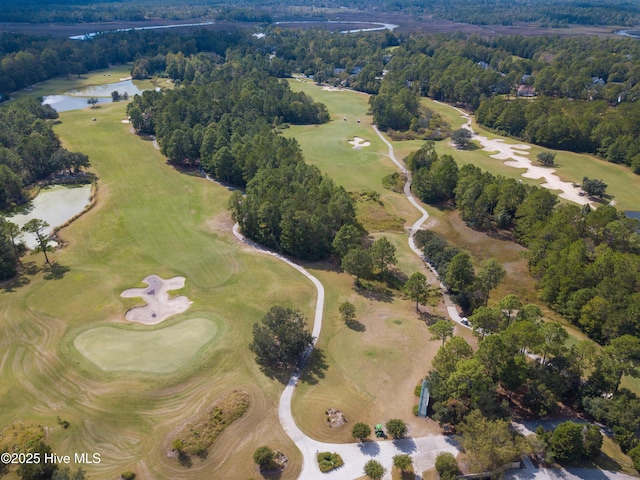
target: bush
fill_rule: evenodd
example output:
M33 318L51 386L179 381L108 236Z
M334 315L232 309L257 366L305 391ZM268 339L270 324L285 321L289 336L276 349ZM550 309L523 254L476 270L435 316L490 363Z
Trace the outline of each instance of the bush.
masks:
M344 463L340 455L336 453L326 452L321 452L317 454L317 459L320 471L324 473L337 468L341 467Z
M393 465L399 469L403 472L407 470L411 467L412 461L411 457L407 454L398 454L393 457Z
M388 432L392 436L397 439L402 438L406 435L408 429L404 421L400 419L390 419L386 424L386 428Z
M368 437L371 433L371 429L366 423L358 422L353 426L352 431L352 436L357 439L361 441Z
M632 449L628 452L628 456L632 459L634 468L638 471L640 472L640 444Z
M133 480L136 478L136 474L132 471L126 471L121 474L121 479L124 480Z
M537 155L537 159L540 164L547 167L552 167L553 165L554 167L556 154L551 152L542 152L538 154Z
M582 459L585 455L582 435L583 426L571 421L567 421L559 425L553 432L550 438L550 442L549 447L554 459L561 462L570 462Z
M369 460L364 466L364 473L372 480L380 480L386 474L386 470L381 463L375 460Z
M267 467L271 465L275 457L275 453L270 447L266 446L261 446L255 450L253 457L256 464L263 468Z
M417 404L413 406L413 412L414 416L419 416L419 404L418 406Z
M457 462L455 458L452 453L446 452L441 452L436 458L435 467L439 475L442 480L449 480L455 478L459 472L459 468Z

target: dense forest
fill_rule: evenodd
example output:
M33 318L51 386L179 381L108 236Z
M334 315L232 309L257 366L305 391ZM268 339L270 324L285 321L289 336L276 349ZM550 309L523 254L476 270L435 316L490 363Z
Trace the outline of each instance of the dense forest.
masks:
M509 231L514 239L528 248L526 255L531 273L537 279L541 299L549 306L574 323L593 339L601 343L608 343L613 339L626 334L640 336L640 223L611 206L602 206L595 210L570 204L560 204L556 195L544 188L528 186L516 180L490 174L471 164L459 168L448 155L438 158L432 142L427 142L423 147L406 157L407 166L414 172L415 180L413 190L420 199L428 203L454 203L462 219L472 228L483 231ZM447 284L449 264L459 252L441 241L430 239L423 241L425 256L432 261ZM471 298L472 292L462 288L455 292L462 306L471 310L479 305Z
M355 211L350 197L342 187L338 187L315 167L307 165L295 140L288 140L278 134L276 128L291 124L325 123L329 118L325 105L314 103L306 94L292 92L287 83L270 76L267 64L262 57L230 55L227 62L221 67L198 56L181 59L185 61L174 68L172 61L166 62L167 72L182 82L183 88L164 93L151 91L136 97L127 109L134 127L138 132L156 135L162 150L171 163L182 166L198 166L214 179L246 187L246 195L236 192L231 200L232 214L246 236L267 246L303 259L317 260L332 254L332 243L336 234L343 225L355 224Z
M627 0L567 0L520 0L516 2L505 0L433 0L427 3L415 0L400 0L396 2L353 0L347 3L336 0L326 0L320 3L301 0L270 0L259 2L248 0L232 3L215 0L189 0L178 3L165 0L104 0L100 2L90 2L86 0L36 0L26 3L5 6L0 14L0 21L21 22L64 22L137 21L151 18L170 19L184 19L202 17L230 20L269 22L272 16L283 17L294 15L317 16L323 9L328 13L346 7L367 12L398 12L414 15L430 15L436 18L474 24L495 24L508 25L534 22L546 27L560 27L570 25L610 25L633 26L640 23L640 7L634 2Z

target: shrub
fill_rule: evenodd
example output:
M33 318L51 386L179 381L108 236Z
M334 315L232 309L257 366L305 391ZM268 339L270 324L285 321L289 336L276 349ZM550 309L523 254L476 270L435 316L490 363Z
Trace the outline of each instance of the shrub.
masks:
M449 480L455 478L459 472L459 468L457 462L455 458L452 453L446 452L441 452L436 458L435 467L439 475L442 480Z
M412 465L412 461L411 457L407 454L398 454L393 457L393 465L399 469L403 472L407 470Z
M408 429L404 421L400 419L390 419L386 424L386 428L388 432L392 436L397 439L402 438L406 435Z
M358 422L353 426L352 431L352 436L357 439L361 441L368 437L371 433L371 429L366 423Z
M556 154L551 152L542 152L537 154L537 159L540 164L547 167L551 167L554 166Z
M121 474L121 479L124 480L133 480L136 478L136 474L132 471L128 470L129 471L126 471Z
M369 460L364 466L364 473L372 480L380 480L386 474L386 470L381 463L375 460Z
M337 468L341 467L344 463L340 455L336 453L326 452L321 452L317 454L317 459L320 471L324 473Z
M640 444L632 449L628 452L628 456L632 459L633 463L635 469L640 472Z
M275 457L275 453L270 447L266 446L261 446L256 449L253 456L255 463L259 465L261 469L267 467L271 465Z

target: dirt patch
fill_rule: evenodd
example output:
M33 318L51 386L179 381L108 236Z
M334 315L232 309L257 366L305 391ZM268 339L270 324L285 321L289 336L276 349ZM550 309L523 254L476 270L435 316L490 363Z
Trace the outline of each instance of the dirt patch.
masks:
M228 211L224 211L214 216L209 218L205 223L207 229L213 233L220 234L228 234L232 230L234 223L233 219Z
M131 308L126 312L125 317L128 321L150 325L158 324L173 315L186 311L189 307L191 303L186 296L180 296L169 299L168 290L174 290L183 288L185 283L185 277L175 277L165 280L156 275L149 275L143 279L143 283L145 283L149 286L145 288L134 288L123 291L121 296L125 298L140 297L146 302L146 306L139 306Z
M347 419L341 411L333 408L330 408L325 411L326 416L327 426L330 428L338 428L342 426L349 421Z

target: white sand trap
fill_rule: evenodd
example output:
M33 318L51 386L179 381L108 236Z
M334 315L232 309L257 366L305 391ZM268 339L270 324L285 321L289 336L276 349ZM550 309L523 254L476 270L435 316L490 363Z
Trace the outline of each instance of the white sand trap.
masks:
M354 139L347 142L352 145L354 149L359 149L363 147L367 147L371 145L371 142L359 137L354 137Z
M127 311L125 317L128 321L150 325L158 324L169 317L183 312L187 310L191 303L186 296L180 296L169 299L168 291L184 288L186 278L179 276L166 280L156 275L149 275L143 279L143 283L145 283L149 286L145 288L136 288L128 289L122 292L121 296L125 298L141 297L148 305L142 306L134 307Z
M481 145L484 151L491 152L497 152L489 156L496 159L503 160L505 165L526 170L521 176L525 178L536 179L543 179L546 181L540 186L552 190L560 191L559 196L565 199L581 205L588 204L595 208L595 204L588 199L588 197L582 189L574 187L573 183L562 181L555 173L555 169L538 166L534 166L529 158L524 155L529 155L530 145L524 144L507 144L501 139L495 139L491 140L484 136L475 134L471 128L471 120L470 116L457 109L468 122L462 127L470 130L473 134L472 139L478 141Z
M129 124L130 122L130 120L128 119L125 119L121 120L121 123L125 124Z
M325 86L321 88L323 89L321 90L333 92L339 91L343 90L341 89L336 87L330 86Z

